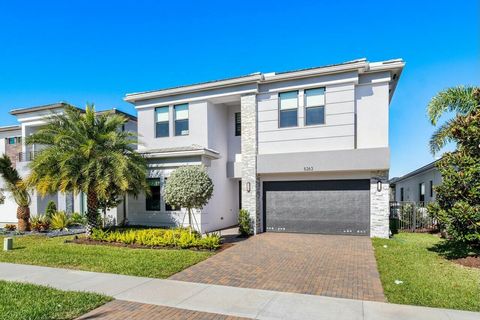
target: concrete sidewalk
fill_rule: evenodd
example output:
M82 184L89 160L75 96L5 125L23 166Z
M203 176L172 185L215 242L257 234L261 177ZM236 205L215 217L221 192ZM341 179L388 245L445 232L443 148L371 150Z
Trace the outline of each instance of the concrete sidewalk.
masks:
M49 286L64 290L89 291L108 295L117 299L190 310L257 319L321 319L344 320L363 319L367 320L386 319L400 320L404 319L467 320L480 319L480 313L390 304L377 302L355 300L254 289L250 289L167 280L63 269L15 264L0 263L0 280L17 281Z

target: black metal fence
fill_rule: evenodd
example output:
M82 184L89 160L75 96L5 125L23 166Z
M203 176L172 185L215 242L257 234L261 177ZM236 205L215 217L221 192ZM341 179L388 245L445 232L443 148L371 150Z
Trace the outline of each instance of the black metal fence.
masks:
M437 222L429 214L427 210L427 203L421 202L390 202L390 225L393 233L394 229L411 232L431 232L437 230Z

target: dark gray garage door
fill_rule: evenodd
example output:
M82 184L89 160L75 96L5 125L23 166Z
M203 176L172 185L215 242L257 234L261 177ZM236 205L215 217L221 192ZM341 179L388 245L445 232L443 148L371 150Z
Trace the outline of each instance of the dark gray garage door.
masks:
M370 213L370 180L316 180L314 181L276 181L263 183L263 199L264 231L310 233L338 234L361 235L369 235Z

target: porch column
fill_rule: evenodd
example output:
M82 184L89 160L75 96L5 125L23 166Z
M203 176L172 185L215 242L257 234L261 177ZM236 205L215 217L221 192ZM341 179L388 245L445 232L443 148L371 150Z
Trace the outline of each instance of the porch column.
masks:
M389 238L389 194L388 171L376 171L371 173L370 206L371 213L370 224L370 236L372 237ZM380 182L381 189L379 192L379 187L378 182Z
M253 224L252 228L255 235L262 231L260 197L260 185L257 173L257 103L255 94L249 94L241 97L241 133L242 175L242 208L249 211Z

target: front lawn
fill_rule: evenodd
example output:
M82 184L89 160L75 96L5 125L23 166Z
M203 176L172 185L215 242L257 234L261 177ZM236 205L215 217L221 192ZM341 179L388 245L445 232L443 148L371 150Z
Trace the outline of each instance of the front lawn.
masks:
M166 278L213 255L212 252L186 250L162 249L135 249L123 247L119 247L65 243L66 239L72 239L72 237L65 237L49 238L41 236L26 236L14 238L14 251L0 251L0 262L5 262L56 267L101 272L159 278Z
M387 300L392 303L406 304L476 311L480 311L480 269L464 267L446 259L443 250L445 241L434 235L410 233L401 233L396 235L391 239L373 239L374 248L381 279ZM396 280L404 282L396 285Z
M102 295L90 293L74 292L61 291L47 287L21 283L0 281L0 319L19 320L30 319L43 320L66 319L73 319L90 311L113 299Z

